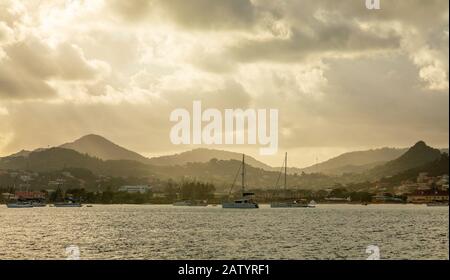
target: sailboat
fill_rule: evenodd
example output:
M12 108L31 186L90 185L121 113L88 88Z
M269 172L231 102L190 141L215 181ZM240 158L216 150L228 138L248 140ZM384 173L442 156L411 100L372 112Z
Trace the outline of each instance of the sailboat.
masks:
M231 202L226 202L222 203L222 208L227 208L248 209L252 209L259 208L259 206L254 200L253 202L252 196L254 196L254 193L245 191L245 155L243 154L242 160L242 164L240 168L240 169L242 169L241 177L242 175L241 188L241 197ZM234 186L234 182L233 181L232 187Z
M290 200L288 201L281 201L273 202L270 204L271 208L300 208L298 207L307 208L311 208L315 207L315 202L313 203L308 203L304 201ZM285 153L284 168L284 191L286 194L287 186L287 153ZM281 176L281 172L280 170L280 174ZM278 182L277 180L277 184L278 186Z

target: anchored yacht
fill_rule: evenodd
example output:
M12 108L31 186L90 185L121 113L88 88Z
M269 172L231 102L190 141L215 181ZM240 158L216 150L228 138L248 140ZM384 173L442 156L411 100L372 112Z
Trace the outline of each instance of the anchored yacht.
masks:
M279 201L273 202L270 204L271 208L313 208L315 207L315 203L316 202L312 201L308 203L304 200L282 200L284 201ZM283 164L284 172L284 193L286 193L287 187L287 153L285 153L285 159ZM276 185L277 185L281 175L281 169L280 171L280 175L278 178Z
M245 155L243 154L242 160L242 164L239 170L243 169L242 170L241 177L242 175L241 190L241 197L235 200L230 202L226 202L222 203L222 208L227 208L248 209L252 209L259 208L259 206L252 198L254 195L254 193L245 191ZM233 182L232 187L233 187L235 182Z

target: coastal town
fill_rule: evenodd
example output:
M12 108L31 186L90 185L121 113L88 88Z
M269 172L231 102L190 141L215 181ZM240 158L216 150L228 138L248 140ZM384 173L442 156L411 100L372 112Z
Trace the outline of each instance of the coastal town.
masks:
M165 181L150 177L146 178L119 178L107 176L97 176L84 170L74 169L68 169L60 172L45 173L22 171L0 170L0 203L6 203L14 201L30 202L44 204L49 204L60 201L76 201L86 203L111 204L172 204L178 201L205 201L211 204L217 204L229 197L229 193L225 189L219 190L212 184L191 181L177 182L171 180ZM258 189L252 189L255 193L255 200L261 203L267 203L285 197L301 200L313 200L318 203L325 204L337 203L342 204L402 204L406 203L435 205L448 205L449 197L449 176L446 174L438 176L431 176L423 171L415 180L406 180L395 186L380 182L361 184L336 185L319 189L303 189L293 186L281 193L279 189L272 188Z

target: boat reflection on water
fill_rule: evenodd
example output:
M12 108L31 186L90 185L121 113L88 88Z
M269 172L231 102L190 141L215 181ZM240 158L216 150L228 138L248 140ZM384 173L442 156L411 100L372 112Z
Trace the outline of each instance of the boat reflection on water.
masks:
M66 202L57 202L53 204L55 208L56 207L82 207L82 204L79 202L75 202L70 200Z
M178 201L173 203L173 206L208 206L208 205L207 201L203 200L186 200L182 201Z

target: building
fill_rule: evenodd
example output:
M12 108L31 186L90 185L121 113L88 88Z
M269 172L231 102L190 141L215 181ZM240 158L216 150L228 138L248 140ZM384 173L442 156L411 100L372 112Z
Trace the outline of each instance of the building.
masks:
M147 193L152 189L147 185L138 185L134 186L122 186L118 189L120 192L135 193L140 193L142 194Z
M439 190L418 190L412 194L408 194L407 198L407 202L409 203L422 204L433 202L448 202L449 200L449 193L447 189L447 191Z
M33 200L38 199L45 199L45 193L37 191L16 191L15 193L15 197L17 197L19 199L29 199Z

